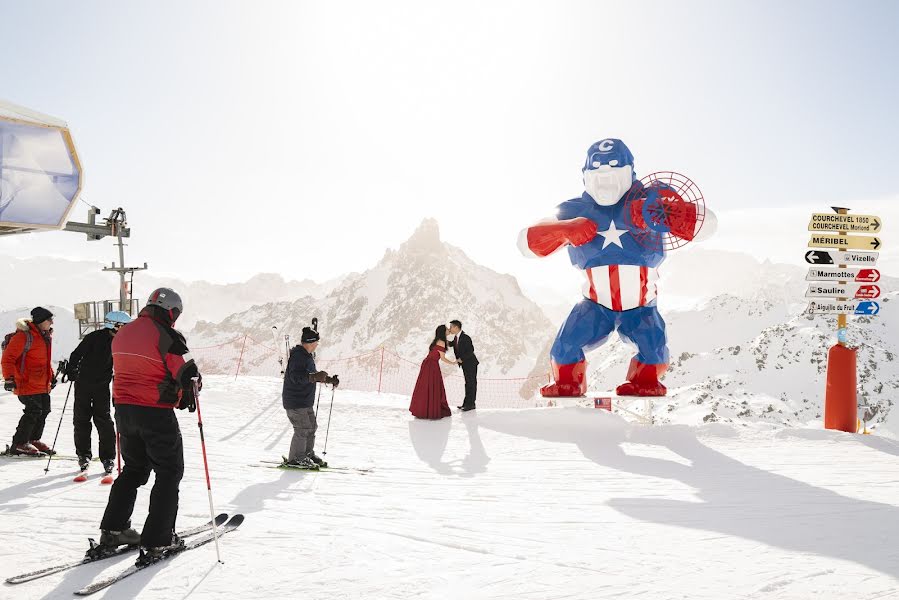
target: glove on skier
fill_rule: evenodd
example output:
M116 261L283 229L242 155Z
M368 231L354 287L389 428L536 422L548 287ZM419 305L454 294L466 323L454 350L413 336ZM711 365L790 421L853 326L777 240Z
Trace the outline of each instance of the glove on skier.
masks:
M16 386L14 379L6 379L4 382L4 389L7 391L11 392L15 390Z
M333 385L335 388L339 386L339 379L337 375L333 375L325 380L325 383Z
M329 376L326 371L317 371L319 372L309 374L309 381L317 383L328 383Z

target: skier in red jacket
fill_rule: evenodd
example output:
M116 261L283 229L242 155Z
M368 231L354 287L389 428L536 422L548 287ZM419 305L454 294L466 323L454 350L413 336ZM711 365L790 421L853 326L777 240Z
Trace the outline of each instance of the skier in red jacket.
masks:
M160 558L166 549L182 543L173 532L178 508L179 486L184 467L182 439L174 408L196 411L192 377L199 377L199 372L188 350L184 336L172 327L184 308L180 296L169 288L159 288L150 295L146 306L135 320L117 334L112 343L113 368L115 375L113 382L117 425L124 468L112 487L102 522L100 545L88 552L103 552L121 545L140 545L143 549L138 562L151 562ZM150 497L149 512L140 535L129 526L138 488L148 482L151 470L155 472L155 481Z
M54 451L40 440L50 408L50 390L56 385L51 360L51 345L53 314L43 307L36 307L31 311L32 319L18 319L16 331L8 340L2 354L2 370L5 390L14 392L24 407L9 453L36 456L44 456Z

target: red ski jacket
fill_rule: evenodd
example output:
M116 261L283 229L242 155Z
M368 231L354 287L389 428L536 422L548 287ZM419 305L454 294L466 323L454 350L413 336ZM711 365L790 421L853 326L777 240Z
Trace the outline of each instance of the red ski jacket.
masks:
M16 384L14 392L17 396L23 396L43 394L49 393L54 375L51 359L51 343L49 335L45 338L38 328L28 319L19 319L16 324L17 330L2 353L2 374L4 379L14 379ZM23 359L26 342L26 334L30 330L32 342Z
M112 342L113 372L113 397L116 404L126 404L167 408L178 408L185 393L192 395L191 377L198 376L199 372L188 350L183 336L148 307L142 310L137 319L119 330Z

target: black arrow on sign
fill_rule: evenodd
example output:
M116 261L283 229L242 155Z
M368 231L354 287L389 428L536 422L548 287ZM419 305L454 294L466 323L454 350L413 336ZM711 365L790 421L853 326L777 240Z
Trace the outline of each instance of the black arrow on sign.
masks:
M833 260L829 252L821 251L810 251L805 255L805 259L808 263L815 264L833 264Z
M875 237L870 243L876 251L878 249L881 244L881 243L879 239Z
M879 229L880 225L879 221L876 218L873 224L875 230Z

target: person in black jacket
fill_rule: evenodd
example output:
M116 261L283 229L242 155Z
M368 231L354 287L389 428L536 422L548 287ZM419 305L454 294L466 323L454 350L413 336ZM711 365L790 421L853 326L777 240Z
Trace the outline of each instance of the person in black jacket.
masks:
M314 360L314 353L319 343L319 333L305 326L302 331L301 344L291 350L284 378L282 393L282 403L294 431L289 453L285 460L286 464L303 468L316 469L320 466L325 466L324 461L314 453L314 447L317 422L314 407L316 383L326 383L337 387L340 383L337 375L329 376L327 372L317 370Z
M463 404L457 407L463 411L476 410L477 380L477 369L479 362L475 354L471 338L462 331L462 325L459 320L451 320L449 330L455 337L453 341L449 342L449 346L453 348L457 363L462 367L465 383L465 393Z
M110 383L113 375L112 340L119 328L130 322L132 317L122 311L112 311L105 316L104 327L87 335L70 355L66 374L74 384L74 407L73 411L74 441L80 468L86 470L92 457L91 446L91 419L96 426L99 439L99 455L106 473L111 473L114 465L116 441L113 421L110 415Z

